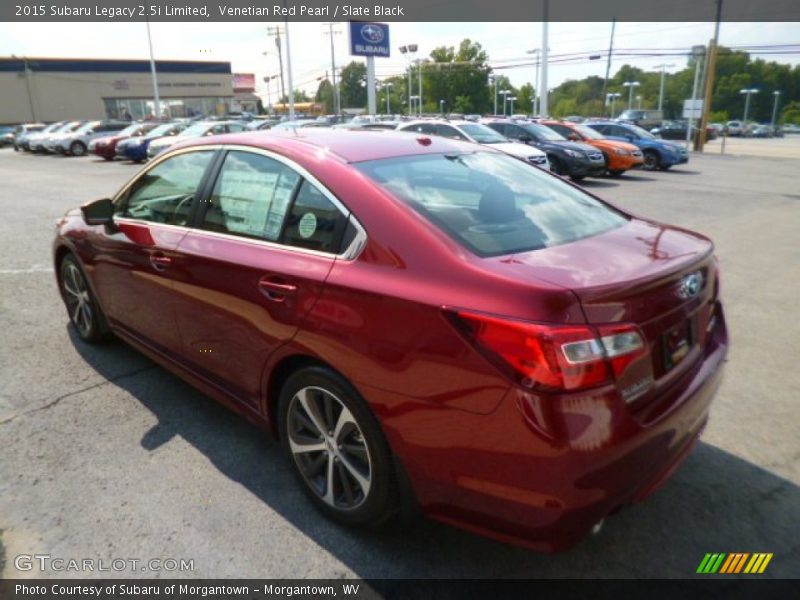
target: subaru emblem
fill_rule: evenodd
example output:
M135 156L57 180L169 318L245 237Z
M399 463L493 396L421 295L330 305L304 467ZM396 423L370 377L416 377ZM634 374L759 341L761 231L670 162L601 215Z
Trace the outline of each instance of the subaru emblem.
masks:
M697 271L682 278L679 282L677 290L677 295L682 299L688 299L698 295L702 288L703 284L703 276L701 272Z

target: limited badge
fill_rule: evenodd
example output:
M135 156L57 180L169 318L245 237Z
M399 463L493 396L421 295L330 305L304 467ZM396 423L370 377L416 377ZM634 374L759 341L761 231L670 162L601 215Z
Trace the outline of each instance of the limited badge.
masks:
M316 216L312 213L305 213L299 222L298 231L301 237L308 238L312 236L315 232L317 227L317 221Z

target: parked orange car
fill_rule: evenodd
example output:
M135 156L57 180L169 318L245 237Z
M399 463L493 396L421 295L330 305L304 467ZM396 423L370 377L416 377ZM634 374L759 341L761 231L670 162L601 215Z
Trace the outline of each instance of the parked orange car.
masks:
M540 123L549 127L570 140L583 142L594 146L604 154L608 173L616 178L629 169L641 167L643 163L643 156L641 150L635 145L620 141L608 139L603 135L588 126L567 121L541 120Z

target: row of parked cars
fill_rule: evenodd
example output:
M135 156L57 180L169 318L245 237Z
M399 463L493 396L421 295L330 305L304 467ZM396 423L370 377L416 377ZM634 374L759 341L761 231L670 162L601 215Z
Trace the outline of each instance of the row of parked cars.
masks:
M688 161L688 154L682 145L665 140L631 123L606 120L592 120L579 123L569 120L514 118L495 116L475 120L463 118L425 118L410 120L399 116L381 118L366 116L343 122L325 117L290 121L269 119L243 120L223 119L132 122L109 120L85 121L67 121L49 124L30 124L19 126L13 143L16 150L38 153L58 153L74 156L93 154L109 161L119 159L142 162L154 157L175 143L196 137L268 129L280 130L313 127L380 129L394 129L418 134L439 136L488 146L537 166L578 181L588 177L610 176L617 177L629 170L637 168L665 170Z
M575 180L606 175L617 177L631 169L637 168L665 170L688 161L688 153L682 145L665 140L633 124L607 120L593 120L577 123L573 121L539 118L489 116L477 120L462 118L426 118L413 120L361 117L344 124L333 124L333 128L393 129L443 137L492 146L496 149ZM319 119L283 122L273 126L278 129L329 126Z
M12 142L15 150L37 153L57 153L73 156L93 154L110 161L119 158L140 162L151 158L174 143L193 137L245 131L248 127L246 123L234 120L218 120L196 121L183 119L168 122L158 121L135 122L111 120L86 120L64 121L48 124L26 124L18 126Z

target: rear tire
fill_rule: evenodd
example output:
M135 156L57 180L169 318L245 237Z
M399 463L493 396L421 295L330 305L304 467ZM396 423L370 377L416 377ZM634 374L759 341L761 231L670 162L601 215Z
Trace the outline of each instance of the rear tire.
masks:
M397 511L398 497L391 452L376 419L356 390L340 375L325 367L314 366L301 369L287 379L280 393L278 415L281 444L304 491L316 508L333 520L348 526L374 526L384 521Z
M657 152L650 150L645 150L643 154L644 160L643 169L651 171L654 170L660 166L660 158Z
M623 170L609 170L608 172L611 177L617 178L623 175L625 171Z
M83 270L75 256L68 253L62 260L59 267L59 287L72 327L80 338L85 342L92 344L102 341L108 336L109 330L106 320L89 286L88 281Z

